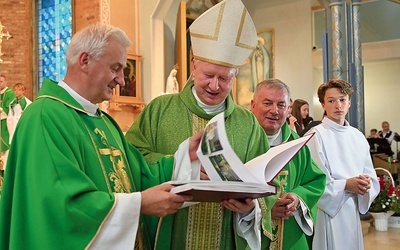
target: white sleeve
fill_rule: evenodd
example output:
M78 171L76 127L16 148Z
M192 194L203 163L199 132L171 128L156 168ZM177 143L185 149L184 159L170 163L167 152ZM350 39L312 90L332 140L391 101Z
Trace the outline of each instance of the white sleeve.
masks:
M257 199L255 199L256 204L254 209L250 213L246 214L236 214L236 222L237 234L241 237L245 239L251 249L261 249L261 222L262 214Z
M200 161L198 160L192 162L190 161L189 152L189 139L187 139L179 145L178 149L175 154L175 163L172 180L186 180L184 181L193 180L199 180L200 178Z
M387 138L386 138L390 145L394 139L395 132L391 131L392 132L390 136Z
M189 155L189 138L180 144L174 156L175 156L175 162L172 180L179 180L183 181L196 180L200 180L200 161L198 160L191 162ZM193 205L198 204L198 202L184 202L181 208L184 208Z
M88 249L134 249L135 241L138 228L141 204L141 192L136 192L134 193L115 193L115 202L114 206L100 228L97 234L89 245Z
M300 206L294 213L294 217L297 223L302 230L307 236L311 236L313 233L313 222L311 216L310 218L310 213L307 207L304 202L300 199Z

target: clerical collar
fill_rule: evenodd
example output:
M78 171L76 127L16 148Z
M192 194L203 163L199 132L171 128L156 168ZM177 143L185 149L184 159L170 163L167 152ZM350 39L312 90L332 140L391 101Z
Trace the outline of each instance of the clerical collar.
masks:
M57 84L64 89L81 105L88 115L92 116L96 116L98 115L97 110L98 110L98 106L97 105L92 103L80 95L62 80Z
M1 90L0 93L3 94L8 88L8 86L7 86Z
M225 99L222 103L212 106L208 105L202 102L197 95L197 94L194 87L192 87L192 92L198 104L207 114L218 113L219 113L225 110L226 109L225 104Z
M270 146L276 146L281 144L282 142L282 131L280 128L279 131L273 135L267 135L267 136Z

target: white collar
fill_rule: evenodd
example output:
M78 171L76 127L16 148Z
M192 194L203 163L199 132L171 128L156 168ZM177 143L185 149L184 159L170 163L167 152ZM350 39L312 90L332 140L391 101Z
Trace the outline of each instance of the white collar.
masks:
M88 115L92 116L96 116L98 115L97 110L98 110L98 106L95 104L91 103L91 102L80 95L62 80L57 84L64 89L81 105Z
M219 113L225 110L226 109L225 104L225 100L219 104L212 106L206 104L201 101L199 97L198 97L194 87L192 87L192 92L198 104L207 114L218 113Z
M281 127L278 132L273 135L267 135L267 136L270 146L276 146L281 144L282 142L282 132Z
M2 94L10 87L7 86L1 90L0 93Z

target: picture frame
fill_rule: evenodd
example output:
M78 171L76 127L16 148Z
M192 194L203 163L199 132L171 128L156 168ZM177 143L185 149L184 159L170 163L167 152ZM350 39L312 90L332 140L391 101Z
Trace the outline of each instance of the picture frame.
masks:
M194 20L207 10L217 4L223 0L205 0L201 1L195 0L186 0L186 15L188 19Z
M274 28L269 28L261 31L257 33L258 37L258 44L256 48L242 67L239 68L239 72L236 77L234 89L234 95L236 103L241 106L246 108L250 108L250 103L253 97L254 89L257 84L263 80L275 77L274 76Z
M125 86L122 87L118 84L114 90L112 98L107 102L101 104L100 108L105 111L115 119L121 128L124 133L130 128L134 121L143 109L146 106L142 99L141 88L141 69L142 57L139 55L128 54L127 59L126 68L124 68L124 76Z
M120 85L117 85L114 91L113 100L119 103L135 103L142 102L141 91L141 56L128 54L126 66L124 69L124 74L125 86L121 87Z

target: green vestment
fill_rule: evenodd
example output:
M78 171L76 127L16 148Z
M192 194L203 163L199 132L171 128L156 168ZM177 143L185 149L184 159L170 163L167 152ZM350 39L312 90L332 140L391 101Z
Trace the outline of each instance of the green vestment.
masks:
M155 162L158 157L175 153L180 143L204 127L209 120L216 114L207 114L203 109L199 107L192 91L193 82L189 82L179 94L161 96L155 99L144 109L126 134L127 140L140 150L150 164ZM217 203L202 203L180 210L173 216L162 218L159 232L150 232L150 238L156 238L157 248L162 249L244 249L246 242L234 233L234 214ZM251 112L235 104L229 95L226 100L225 122L228 139L232 147L240 159L244 163L265 152L269 147L265 133ZM159 219L146 217L146 223L156 224Z
M12 108L15 105L20 104L22 110L25 110L26 107L28 102L27 103L27 98L24 96L18 99L16 96L10 103L9 106L10 107Z
M305 145L284 168L277 177L280 183L280 189L278 195L282 193L294 193L303 201L308 208L309 214L315 224L317 209L317 203L325 188L326 183L326 179L325 175L314 162L311 157L309 149ZM264 227L263 233L269 238L262 238L262 249L282 249L287 250L291 249L302 250L306 250L311 249L312 243L312 236L306 236L292 215L289 219L281 221L273 220L271 231ZM282 143L299 138L297 134L289 128L286 122L282 128ZM279 196L269 196L269 200L275 199Z
M62 88L55 83L46 79L39 93L37 100L30 105L20 120L10 149L0 205L0 249L85 249L99 232L102 224L115 206L115 193L129 193L139 191L171 179L174 157L162 159L149 168L140 152L126 142L122 132L114 120L106 114L99 111L98 116L89 116L78 102ZM136 237L140 241L142 237Z
M2 91L1 96L1 107L5 113L6 114L10 113L9 112L9 107L10 103L14 100L15 96L15 95L14 91L10 88L6 86L6 89ZM6 117L2 117L0 127L1 125L1 137L0 152L8 151L9 147L9 135L7 127Z

